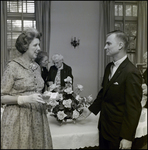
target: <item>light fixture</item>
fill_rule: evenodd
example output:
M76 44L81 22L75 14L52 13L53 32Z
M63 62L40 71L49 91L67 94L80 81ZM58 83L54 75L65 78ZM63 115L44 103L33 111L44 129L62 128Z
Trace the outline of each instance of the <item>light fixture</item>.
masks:
M71 45L75 47L74 48L80 45L80 39L76 40L76 37L72 38L71 39Z

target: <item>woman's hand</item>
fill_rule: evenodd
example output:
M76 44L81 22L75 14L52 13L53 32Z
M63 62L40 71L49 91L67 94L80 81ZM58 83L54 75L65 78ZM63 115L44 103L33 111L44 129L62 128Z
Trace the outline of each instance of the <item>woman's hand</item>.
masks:
M17 101L19 105L25 104L28 103L37 103L35 102L45 103L42 98L42 95L39 93L35 93L27 96L18 96L18 100Z

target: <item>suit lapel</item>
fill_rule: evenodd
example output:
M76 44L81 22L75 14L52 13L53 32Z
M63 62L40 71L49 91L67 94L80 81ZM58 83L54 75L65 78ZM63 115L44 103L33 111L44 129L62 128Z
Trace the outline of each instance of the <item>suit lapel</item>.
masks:
M104 92L103 96L104 96L109 87L113 84L111 83L115 83L114 82L122 72L124 67L126 66L129 61L129 60L127 57L120 65L113 76L109 82L108 83L109 74L107 74L104 84L104 88L105 86L104 90L103 94Z

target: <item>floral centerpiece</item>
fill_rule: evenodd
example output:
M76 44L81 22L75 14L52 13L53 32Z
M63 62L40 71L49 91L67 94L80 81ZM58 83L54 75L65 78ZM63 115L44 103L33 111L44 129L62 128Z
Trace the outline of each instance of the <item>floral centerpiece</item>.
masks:
M81 114L82 112L82 107L88 107L91 103L92 105L93 99L91 95L87 96L89 97L84 97L80 96L80 92L82 92L83 88L83 86L79 84L77 86L73 91L72 82L72 81L71 77L68 76L65 80L64 78L65 83L65 87L61 88L60 88L55 85L54 84L50 86L50 91L45 91L43 95L46 100L48 108L48 109L57 120L57 122L58 120L61 124L64 120L66 123L67 119L71 119L75 122Z

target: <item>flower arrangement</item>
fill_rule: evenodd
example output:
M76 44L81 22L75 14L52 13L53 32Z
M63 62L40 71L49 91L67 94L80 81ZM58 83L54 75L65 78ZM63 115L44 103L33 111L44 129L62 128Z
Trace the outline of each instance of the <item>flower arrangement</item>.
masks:
M57 121L61 123L64 121L65 121L66 123L67 119L71 119L75 122L81 114L82 112L82 107L88 107L91 103L92 105L93 99L91 95L87 96L89 97L84 97L80 96L80 92L82 92L83 88L83 86L79 84L77 86L73 91L72 85L72 81L71 77L68 76L65 80L64 78L65 83L65 87L59 89L56 85L51 85L50 91L45 91L43 95L47 100L47 105L49 109L48 109L57 120Z

